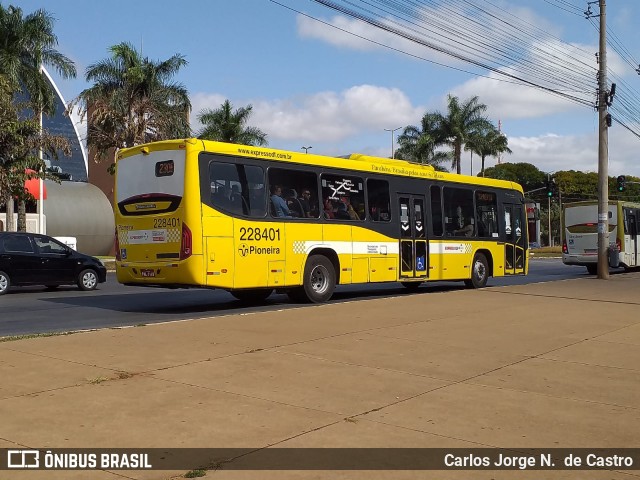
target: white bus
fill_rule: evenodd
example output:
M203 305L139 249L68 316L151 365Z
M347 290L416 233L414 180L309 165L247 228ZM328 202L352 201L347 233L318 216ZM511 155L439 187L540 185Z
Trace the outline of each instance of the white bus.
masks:
M566 204L563 208L562 222L564 231L563 252L563 262L568 265L578 265L585 266L590 274L597 274L598 240L598 201L586 201ZM619 253L619 265L610 265L614 267L620 266L626 268L640 266L640 255L638 241L638 223L640 219L640 203L635 203L620 201L609 201L608 215L610 244L610 248L615 248Z

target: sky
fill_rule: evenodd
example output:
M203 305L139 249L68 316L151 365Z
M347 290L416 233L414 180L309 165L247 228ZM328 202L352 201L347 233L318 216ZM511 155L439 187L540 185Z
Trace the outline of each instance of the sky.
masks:
M487 117L507 136L512 153L502 157L502 161L532 163L545 172L564 170L598 171L598 119L595 110L536 89L496 81L491 74L379 30L309 0L185 0L122 0L98 1L76 0L0 0L4 6L16 5L27 14L44 7L55 19L54 30L59 40L58 50L74 61L79 75L74 79L63 79L51 72L66 102L91 85L84 80L87 66L109 57L109 46L128 41L152 60L164 60L177 53L183 55L188 63L175 77L189 92L192 105L192 128L198 132L197 114L204 109L217 108L228 98L235 108L253 105L249 124L267 132L269 147L298 151L311 146L310 154L345 155L355 152L386 157L391 156L392 143L407 125L418 125L425 112L445 111L449 93L464 100L476 95L488 106ZM598 32L585 18L567 11L568 4L586 9L586 0L490 0L506 12L539 27L561 41L587 52L598 52ZM636 27L640 14L640 3L636 0L608 0L607 5L608 28L635 58L640 57L640 32ZM615 123L609 130L609 175L640 175L638 156L640 139ZM632 91L640 91L640 76L611 51L607 63ZM463 153L462 172L477 174L480 167L478 157ZM373 43L344 32L345 30L379 43ZM494 166L497 160L489 157L485 166ZM434 64L429 59L457 69Z

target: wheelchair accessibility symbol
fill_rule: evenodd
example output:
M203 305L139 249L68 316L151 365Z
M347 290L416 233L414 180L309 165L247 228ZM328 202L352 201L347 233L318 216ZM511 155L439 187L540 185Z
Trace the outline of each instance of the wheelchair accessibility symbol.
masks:
M420 256L416 258L416 270L418 271L422 271L426 270L425 262L425 258L424 256Z

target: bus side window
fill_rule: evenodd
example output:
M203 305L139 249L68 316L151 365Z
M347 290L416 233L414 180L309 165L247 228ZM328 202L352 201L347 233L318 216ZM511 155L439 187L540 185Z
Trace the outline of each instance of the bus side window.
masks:
M318 206L319 202L318 198L317 177L315 173L296 169L271 167L268 173L270 193L276 185L281 185L281 196L286 204L292 218L318 218L319 214ZM273 217L275 214L273 206L269 208Z
M368 209L371 220L375 222L388 222L391 220L390 207L390 202L389 185L386 180L368 179L367 182Z
M473 192L471 189L451 187L443 187L443 204L445 212L447 212L446 223L446 232L448 236L460 236L467 237L476 236L477 232L475 226L476 225Z
M356 221L363 220L355 209L360 207L364 202L365 196L363 179L359 177L342 174L338 175L331 173L323 173L321 176L321 182L323 203L325 211L325 218L332 219L350 221Z
M477 191L476 194L476 210L478 222L478 236L488 238L498 238L497 219L497 198L495 194L491 192Z
M443 236L443 221L442 210L441 187L434 185L430 186L431 206L431 212L432 228L434 236Z
M257 166L219 162L211 162L209 168L210 196L209 202L212 206L234 214L258 217L263 217L265 213L264 191L256 197L257 188L264 187L264 172L262 168Z

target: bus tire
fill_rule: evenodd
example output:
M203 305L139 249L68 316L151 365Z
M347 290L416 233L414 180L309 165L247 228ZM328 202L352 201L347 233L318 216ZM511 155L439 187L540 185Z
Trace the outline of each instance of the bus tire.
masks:
M588 264L586 267L588 274L593 275L597 275L598 271L597 264Z
M300 296L302 299L312 303L323 303L329 300L333 294L336 283L336 275L333 263L326 257L322 255L312 255L306 262L303 279L303 284L300 290L295 289L290 293L295 297Z
M465 285L469 288L482 288L486 286L488 279L489 275L489 271L488 262L485 255L482 253L476 253L473 260L472 265L471 279L465 281Z
M236 299L241 301L245 303L259 303L263 302L273 293L273 289L267 289L251 289L231 290L230 292Z
M401 282L402 286L406 289L411 292L417 291L420 286L421 286L423 282Z

